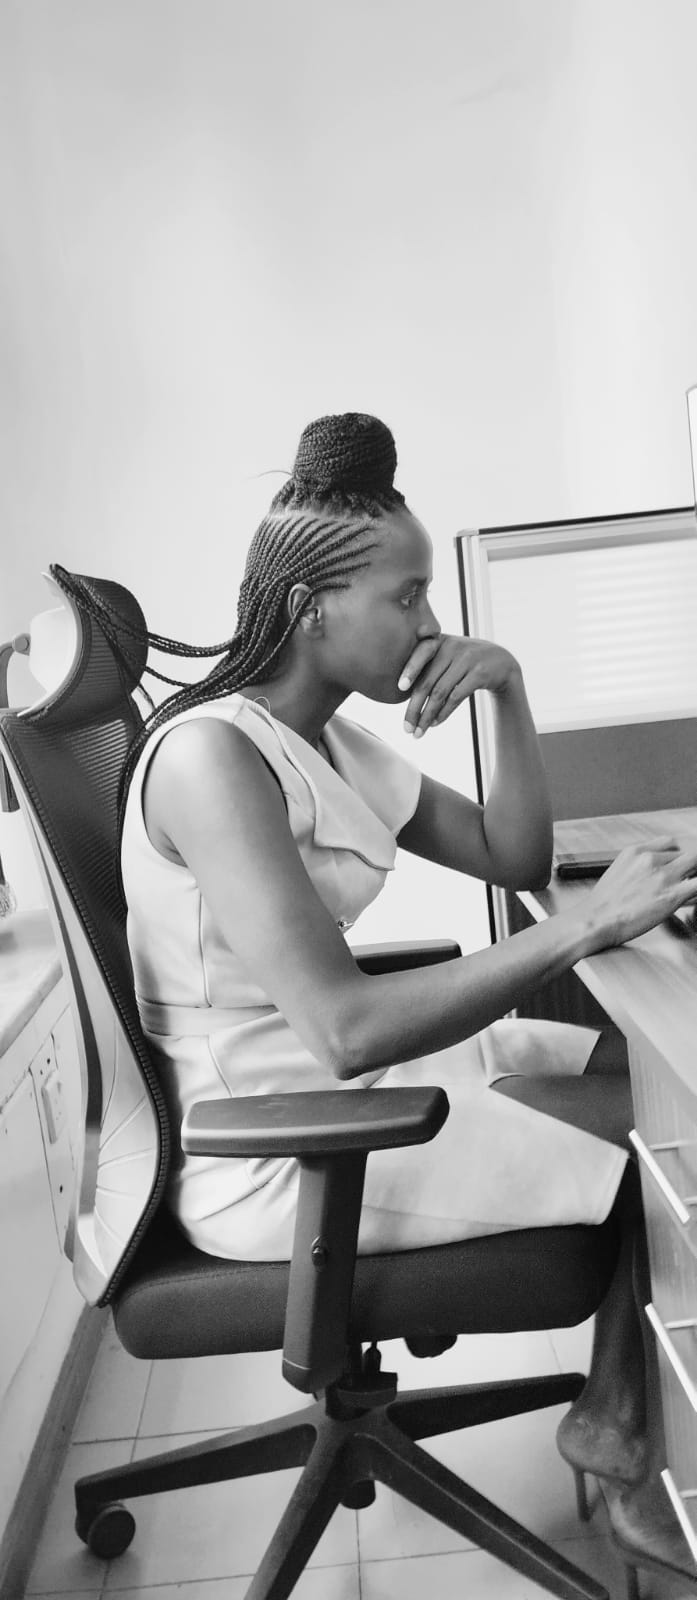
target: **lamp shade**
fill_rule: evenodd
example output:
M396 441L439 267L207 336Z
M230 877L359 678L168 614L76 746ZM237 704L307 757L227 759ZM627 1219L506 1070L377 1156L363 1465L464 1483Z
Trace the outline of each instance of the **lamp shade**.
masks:
M32 675L47 693L54 692L64 680L72 662L76 643L76 632L74 619L69 609L64 604L40 613L32 619L30 626L29 664Z
M697 384L687 391L687 402L693 477L693 495L697 506Z

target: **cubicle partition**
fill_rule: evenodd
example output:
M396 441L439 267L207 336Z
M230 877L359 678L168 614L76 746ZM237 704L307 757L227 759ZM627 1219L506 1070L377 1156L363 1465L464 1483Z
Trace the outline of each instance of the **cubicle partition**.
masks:
M697 519L693 506L635 514L464 531L456 539L464 634L492 638L509 647L521 662L548 775L555 820L674 808L697 803ZM470 702L479 800L487 793L494 766L493 731L487 695ZM569 984L534 999L527 1014L577 1016L580 1021L602 1021L571 974ZM488 893L491 942L526 925L526 916L515 896L494 888Z

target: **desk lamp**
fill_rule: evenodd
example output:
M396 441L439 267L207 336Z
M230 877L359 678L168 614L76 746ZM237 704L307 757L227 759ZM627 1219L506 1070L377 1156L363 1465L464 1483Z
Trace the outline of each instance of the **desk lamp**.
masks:
M694 497L697 505L697 384L688 390L686 395L687 403L691 451Z
M47 696L64 680L75 650L75 625L72 617L64 604L56 608L38 614L31 622L29 632L19 633L0 647L0 708L8 707L8 675L10 663L14 655L27 657L32 675ZM0 812L17 812L19 808L4 761L0 758ZM16 897L5 877L0 855L0 919L10 914L16 909ZM41 698L34 705L41 704Z

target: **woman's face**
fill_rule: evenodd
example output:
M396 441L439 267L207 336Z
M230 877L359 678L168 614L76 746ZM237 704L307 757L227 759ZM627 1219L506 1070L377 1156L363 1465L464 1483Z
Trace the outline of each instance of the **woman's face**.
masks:
M323 670L345 693L358 692L383 703L399 703L409 696L396 685L417 642L440 634L440 626L429 604L428 591L432 577L432 544L421 523L404 508L398 508L378 524L375 545L369 556L369 564L352 579L349 589L323 592L319 596L326 625L322 642Z

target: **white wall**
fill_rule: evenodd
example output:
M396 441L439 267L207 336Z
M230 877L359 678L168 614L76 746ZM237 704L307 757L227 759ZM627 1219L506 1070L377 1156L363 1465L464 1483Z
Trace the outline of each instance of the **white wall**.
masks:
M228 636L245 547L280 477L262 475L290 466L301 427L329 410L373 410L392 425L401 457L398 482L435 537L438 575L434 597L444 628L459 628L453 538L459 527L685 504L693 499L684 393L697 379L697 116L694 88L697 12L691 0L355 0L49 0L1 0L0 16L0 228L2 232L0 431L3 561L0 637L7 637L43 604L37 573L51 561L121 579L135 589L154 628L197 640ZM392 885L382 914L366 918L365 937L455 932L469 948L487 940L482 890L409 862L400 893ZM473 788L467 711L419 747L419 760L436 775ZM0 851L30 899L14 817L0 818ZM398 714L377 721L400 741Z

